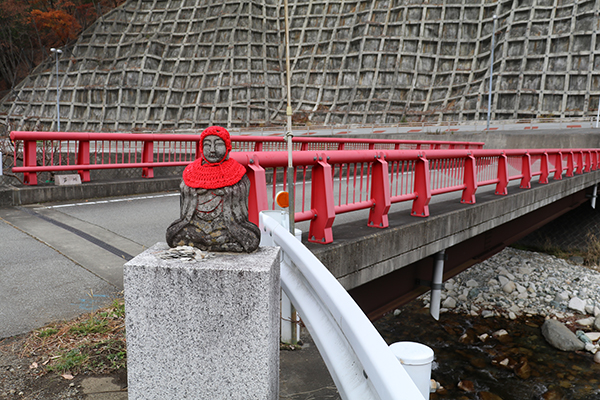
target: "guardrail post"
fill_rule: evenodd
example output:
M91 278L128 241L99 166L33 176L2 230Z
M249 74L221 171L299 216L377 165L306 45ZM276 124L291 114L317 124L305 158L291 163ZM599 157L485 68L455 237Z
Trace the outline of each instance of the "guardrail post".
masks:
M145 141L143 146L142 155L142 163L153 163L154 159L153 144L155 143L152 141ZM142 170L142 178L153 178L154 176L152 167L144 167Z
M320 155L318 164L314 165L312 169L311 209L315 214L314 218L311 220L308 237L308 241L324 244L333 242L332 229L331 229L335 216L332 171L331 166L326 161L326 155Z
M267 210L268 206L267 192L266 175L265 170L259 165L258 154L254 154L248 157L247 171L247 175L251 183L248 201L248 215L249 221L259 226L259 215L260 211Z
M391 206L390 185L387 161L383 160L380 154L372 166L371 197L375 203L373 207L371 207L368 222L368 226L380 228L385 228L389 226L388 217L388 213Z
M498 171L497 175L499 180L495 190L495 194L500 195L507 195L508 175L509 177L508 168L507 155L503 154L498 157Z
M590 150L585 151L583 158L584 156L583 172L586 173L592 171L592 166L593 168L592 161L592 151Z
M531 188L531 177L532 179L531 170L531 159L530 154L526 153L528 154L523 155L522 160L522 177L520 185L520 188L524 189L528 189Z
M79 141L79 145L77 157L77 164L80 166L85 165L89 165L90 155L90 145L89 141L85 141L81 140L83 141ZM90 169L79 169L78 172L81 178L81 182L90 182Z
M541 174L539 179L539 183L542 184L547 184L548 182L549 171L548 160L548 154L545 152L541 157L541 167L540 165L541 170Z
M554 180L562 180L562 173L563 169L562 162L562 152L559 151L555 156L555 167Z
M430 173L428 160L424 156L419 156L415 163L414 184L414 191L418 197L413 202L411 215L415 216L424 217L429 216L429 210L428 205L431 199Z
M569 177L573 177L574 175L574 155L572 151L569 151L567 154L567 165L566 176Z
M475 159L471 154L465 159L464 172L464 183L466 186L462 194L461 203L473 204L476 202L475 197L475 193L477 189L476 168L476 164Z
M583 159L583 151L578 151L576 154L575 158L576 158L575 174L582 174L584 170Z
M34 140L23 140L23 167L35 167L37 164L37 142ZM29 185L37 185L37 172L24 172L24 184Z
M196 141L195 150L195 156L197 160L200 156L200 155L202 152L201 141L200 143L199 135Z

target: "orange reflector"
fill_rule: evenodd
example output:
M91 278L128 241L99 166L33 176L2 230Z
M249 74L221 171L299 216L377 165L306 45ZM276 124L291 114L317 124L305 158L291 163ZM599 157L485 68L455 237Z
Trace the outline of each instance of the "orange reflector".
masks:
M276 201L279 206L283 208L287 208L289 205L289 193L285 191L281 191L276 194Z

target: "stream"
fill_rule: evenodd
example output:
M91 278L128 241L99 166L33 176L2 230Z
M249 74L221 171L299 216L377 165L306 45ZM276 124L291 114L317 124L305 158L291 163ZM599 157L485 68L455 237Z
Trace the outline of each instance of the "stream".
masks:
M435 321L418 299L400 308L400 315L390 314L375 322L375 326L389 344L400 341L412 341L422 343L432 348L435 353L432 376L444 388L431 395L430 399L533 400L556 400L561 399L600 400L600 364L594 363L592 354L588 352L562 352L548 345L540 332L544 319L538 316L520 317L514 321L499 317L487 318L448 313L441 314L439 321ZM493 335L504 329L508 334Z

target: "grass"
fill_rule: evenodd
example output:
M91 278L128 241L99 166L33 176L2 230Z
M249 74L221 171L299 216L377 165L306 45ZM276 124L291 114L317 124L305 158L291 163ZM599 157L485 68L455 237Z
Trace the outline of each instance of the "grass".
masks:
M22 352L22 356L33 356L40 359L38 363L44 372L68 373L75 374L86 372L97 374L114 372L126 368L126 345L125 340L124 303L123 299L117 299L109 306L71 321L56 323L33 332L27 337Z

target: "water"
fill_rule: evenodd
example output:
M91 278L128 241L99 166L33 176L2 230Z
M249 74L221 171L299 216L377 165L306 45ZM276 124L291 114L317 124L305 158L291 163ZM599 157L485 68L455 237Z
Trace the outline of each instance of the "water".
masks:
M452 314L442 314L439 321L435 321L417 300L402 307L400 316L389 315L377 321L375 325L388 344L399 341L416 341L430 346L435 352L432 377L444 387L446 394L432 394L431 399L532 400L574 399L579 400L600 400L600 364L594 363L592 354L588 352L562 352L548 345L541 334L542 317L524 317L513 321L501 318L486 318ZM509 334L492 338L492 333L505 329ZM472 384L473 391L468 392L459 388L461 380L466 387ZM491 336L485 342L478 338L483 333Z

